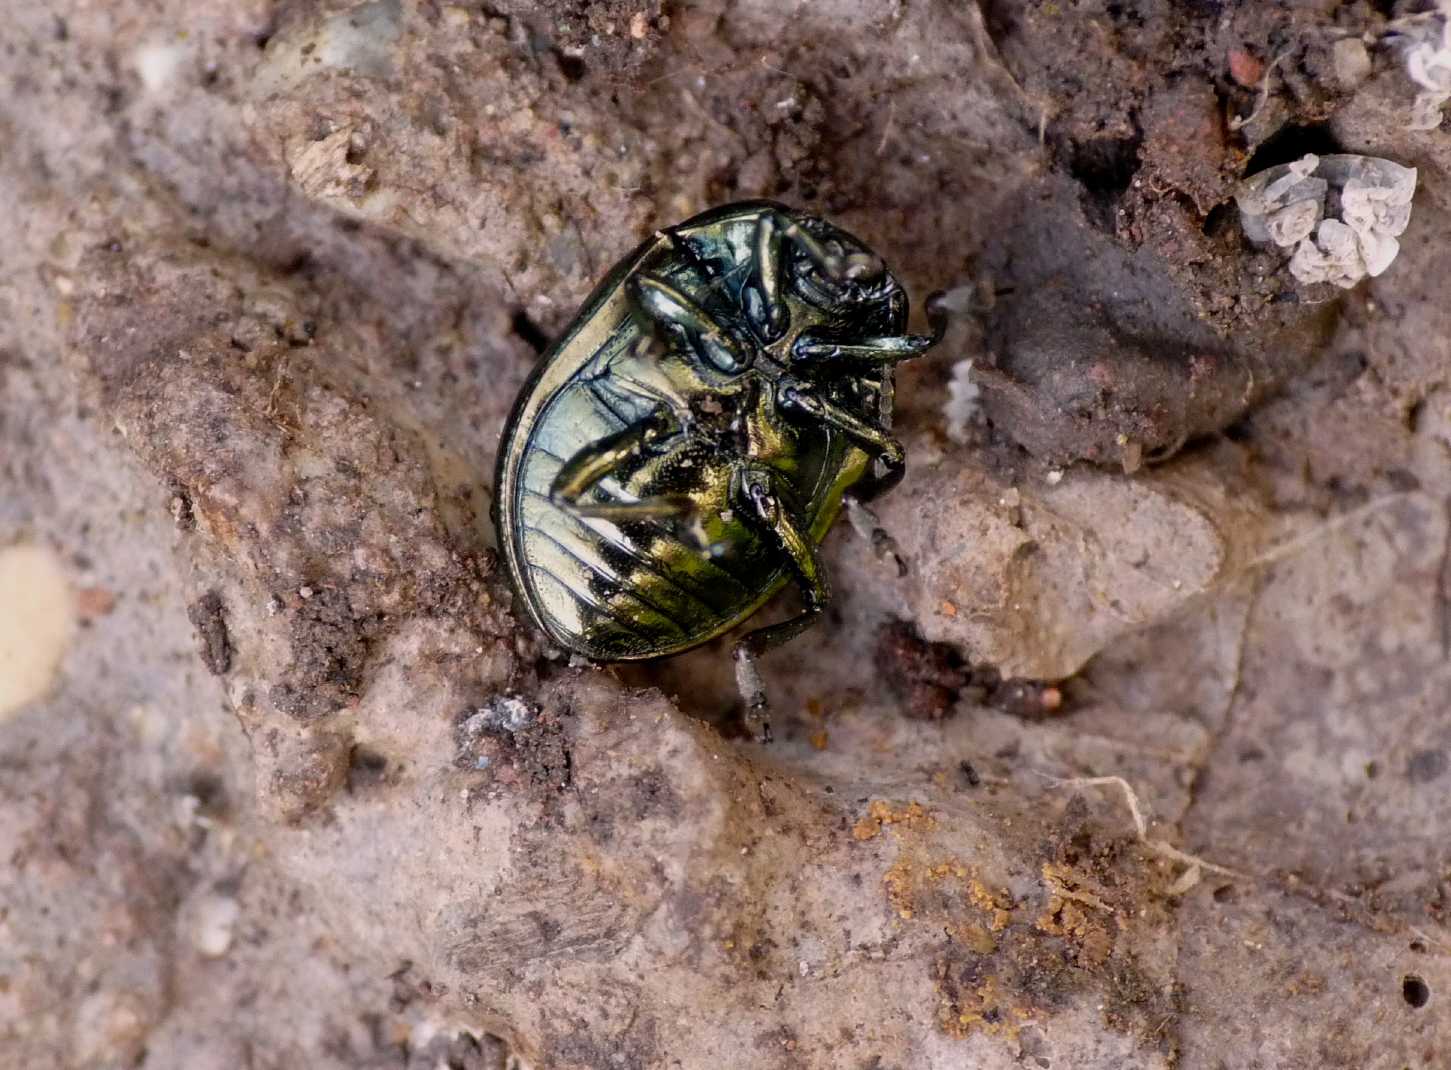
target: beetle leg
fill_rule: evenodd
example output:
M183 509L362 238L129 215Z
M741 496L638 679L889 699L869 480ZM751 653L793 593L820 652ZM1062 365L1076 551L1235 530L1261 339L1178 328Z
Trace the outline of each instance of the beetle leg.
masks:
M618 503L573 503L568 508L581 517L606 520L615 523L620 523L650 519L663 519L684 520L694 515L693 503L685 496L661 496L632 502Z
M783 254L783 229L791 223L775 212L765 212L758 220L754 237L755 270L753 280L744 293L744 306L759 334L768 343L777 340L785 331L788 324L788 311L782 295L785 258Z
M878 560L894 564L899 577L907 575L908 567L890 533L881 526L875 513L865 504L886 493L900 483L906 472L905 459L880 455L876 461L884 470L871 472L857 481L843 496L849 521L856 532L868 539Z
M779 381L777 397L780 403L813 416L830 426L843 431L860 446L876 453L876 461L882 468L863 477L847 493L848 515L855 529L866 529L875 554L881 560L894 562L899 575L906 575L906 566L891 535L877 523L875 516L863 504L893 489L905 475L905 451L901 444L879 427L822 398L799 381L790 378Z
M735 646L733 653L737 669L737 679L746 707L747 723L760 742L770 742L770 726L766 716L768 701L755 662L765 652L788 641L809 627L823 612L831 597L830 587L815 544L803 524L775 487L776 476L770 468L743 464L736 472L735 496L745 516L756 526L765 530L789 559L802 594L804 605L802 613L785 621L755 629L742 638Z
M630 460L642 456L671 434L662 421L654 417L649 417L580 449L562 465L551 484L550 496L558 502L573 505L602 479Z
M792 347L791 356L796 362L822 363L845 360L883 365L892 364L921 355L937 341L936 336L908 335L867 338L851 343L839 343L819 339L803 334Z
M906 472L906 467L903 459L894 460L883 455L877 458L878 463L882 465L884 470L865 475L848 491L848 495L859 503L869 502L892 490L900 483Z
M876 454L891 468L902 468L905 460L905 451L900 442L880 427L853 414L823 397L803 381L784 376L777 384L776 397L778 405L804 413L844 433L860 446Z
M693 507L688 498L672 496L646 498L635 502L605 503L581 501L582 497L601 481L627 463L656 452L663 443L677 433L663 421L652 416L581 449L561 467L550 487L550 500L580 516L617 521L626 521L653 518L683 519L693 515Z
M928 298L926 313L932 331L930 335L900 335L871 337L848 343L833 342L804 333L793 343L791 354L793 361L808 363L824 363L838 361L861 361L869 364L886 365L917 357L942 340L947 330L949 310L941 293L935 293Z
M649 274L632 276L628 285L631 298L636 307L654 323L683 333L711 364L723 372L734 373L749 366L751 355L739 341L721 327L709 314L686 295L665 281Z
M873 470L858 480L844 495L844 504L853 530L868 540L877 559L895 566L899 578L908 575L908 567L893 537L880 523L875 513L865 504L893 489L904 477L906 470L904 457L881 454L875 460L881 471Z

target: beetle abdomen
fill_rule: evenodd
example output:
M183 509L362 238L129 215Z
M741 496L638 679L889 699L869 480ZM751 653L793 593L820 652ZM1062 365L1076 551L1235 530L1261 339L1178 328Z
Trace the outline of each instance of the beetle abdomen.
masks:
M539 622L558 644L587 656L615 660L650 656L699 644L748 613L781 584L773 568L763 575L754 561L763 551L753 533L732 530L730 558L713 557L683 540L673 523L652 518L619 523L587 515L551 500L550 489L562 465L582 447L620 430L643 413L630 410L640 403L603 382L571 382L542 409L518 485L519 551ZM616 502L636 500L650 487L625 487L614 478L602 481L593 499Z

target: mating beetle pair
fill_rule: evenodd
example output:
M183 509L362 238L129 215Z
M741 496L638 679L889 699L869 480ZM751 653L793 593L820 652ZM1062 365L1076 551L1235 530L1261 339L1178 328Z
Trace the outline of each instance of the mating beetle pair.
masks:
M495 489L494 516L507 573L530 617L557 645L592 659L615 662L681 653L737 626L793 579L802 591L803 611L790 619L751 631L734 648L748 715L758 716L766 701L752 663L762 652L798 634L823 612L831 593L817 549L848 497L864 501L895 485L904 472L904 450L889 432L895 363L923 353L936 338L905 334L909 306L904 291L879 259L858 240L828 223L769 202L743 202L712 210L652 236L610 271L525 385L503 432Z

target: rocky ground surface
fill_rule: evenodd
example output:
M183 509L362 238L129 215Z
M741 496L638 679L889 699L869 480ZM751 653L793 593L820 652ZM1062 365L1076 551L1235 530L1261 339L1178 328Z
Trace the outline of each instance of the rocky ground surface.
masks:
M1408 128L1418 92L1404 57L1438 17L1409 3L531 0L486 3L72 0L12 7L0 48L0 1066L542 1068L1431 1068L1451 1051L1451 838L1451 131ZM616 671L569 664L520 624L490 546L489 486L500 423L535 359L603 271L653 228L726 200L760 195L826 214L871 242L916 297L949 289L957 314L944 345L899 375L897 423L913 468L879 510L906 574L841 525L824 550L840 596L824 623L763 663L778 735L768 748L743 740L724 641L670 662ZM1244 241L1231 195L1241 176L1310 152L1365 152L1419 168L1420 186L1395 264L1351 292L1297 285L1279 254Z

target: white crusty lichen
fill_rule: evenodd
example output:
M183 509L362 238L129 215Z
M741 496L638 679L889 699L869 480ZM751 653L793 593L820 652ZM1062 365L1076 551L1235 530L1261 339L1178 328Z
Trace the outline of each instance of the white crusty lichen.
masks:
M1434 10L1399 20L1396 26L1408 77L1417 85L1418 91L1407 126L1412 129L1429 130L1438 128L1443 120L1442 108L1451 97L1451 0L1439 0Z
M1295 279L1306 284L1328 282L1347 289L1368 276L1379 276L1399 254L1398 237L1408 225L1418 172L1381 158L1352 155L1307 156L1291 163L1273 167L1243 180L1235 194L1245 235L1253 242L1292 251L1288 268Z
M948 385L948 397L943 406L947 437L955 443L964 444L968 441L968 426L976 414L980 403L981 388L970 379L974 361L967 359L955 362L952 368L952 377Z
M952 367L947 399L941 404L948 438L955 443L964 444L968 442L968 426L976 416L980 403L981 389L972 379L973 360L969 358L956 361ZM934 300L939 313L951 319L966 320L971 314L985 309L990 298L983 298L983 288L976 284L964 284L939 294Z

